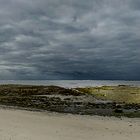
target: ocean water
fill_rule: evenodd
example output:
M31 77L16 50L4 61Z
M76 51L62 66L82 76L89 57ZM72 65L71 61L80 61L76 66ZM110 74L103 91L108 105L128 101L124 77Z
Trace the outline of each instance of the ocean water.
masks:
M54 85L68 88L83 87L90 87L110 85L110 86L119 85L127 85L136 86L140 86L140 81L123 81L119 80L121 81L115 80L0 80L0 85L7 84L15 84L30 85Z

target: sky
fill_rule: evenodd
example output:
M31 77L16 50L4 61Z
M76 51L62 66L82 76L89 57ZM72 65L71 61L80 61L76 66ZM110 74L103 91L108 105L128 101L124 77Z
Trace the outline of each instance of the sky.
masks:
M39 80L43 79L50 80L56 79L61 80L69 79L70 80L86 80L90 79L97 80L140 80L140 0L0 0L0 80Z

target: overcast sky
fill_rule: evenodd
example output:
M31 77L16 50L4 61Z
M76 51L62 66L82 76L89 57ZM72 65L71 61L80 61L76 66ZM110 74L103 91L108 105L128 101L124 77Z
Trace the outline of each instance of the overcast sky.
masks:
M0 79L117 79L140 80L140 0L0 0Z

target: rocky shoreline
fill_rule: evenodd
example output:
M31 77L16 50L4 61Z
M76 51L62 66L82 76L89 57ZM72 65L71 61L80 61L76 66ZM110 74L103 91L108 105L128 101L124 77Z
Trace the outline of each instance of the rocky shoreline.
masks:
M111 116L115 116L122 117L120 116L133 117L140 117L140 103L136 103L132 102L133 103L121 102L114 101L100 98L102 99L97 98L94 94L90 94L84 91L77 89L68 89L56 86L39 86L7 85L1 85L0 88L0 105L4 105L9 106L18 107L35 110L33 109L44 111L49 111L63 113L79 114L84 115L92 115ZM127 88L129 87L124 87Z

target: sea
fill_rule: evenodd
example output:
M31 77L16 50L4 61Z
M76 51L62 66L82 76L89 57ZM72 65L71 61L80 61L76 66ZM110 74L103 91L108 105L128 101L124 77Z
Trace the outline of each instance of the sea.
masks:
M95 87L106 86L110 86L125 85L136 86L140 87L140 81L131 81L115 80L0 80L0 85L11 84L29 85L45 85L49 86L52 85L59 86L67 88L86 87Z

